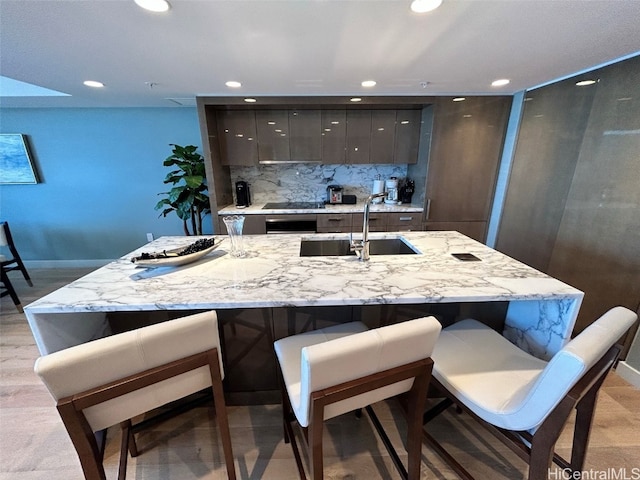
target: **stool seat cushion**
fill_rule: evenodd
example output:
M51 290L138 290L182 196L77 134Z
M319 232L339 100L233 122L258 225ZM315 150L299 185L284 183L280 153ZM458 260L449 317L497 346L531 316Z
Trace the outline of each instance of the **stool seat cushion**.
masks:
M475 320L470 319L453 324L442 331L432 356L434 361L433 376L456 398L482 419L498 427L516 431L534 431L546 417L576 383L630 327L635 319L627 314L628 310L614 308L588 327L551 358L548 363L521 350L495 331Z
M308 427L311 393L330 387L425 358L430 356L441 327L436 318L428 317L370 330L360 322L352 322L284 338L275 342L274 346L281 368L286 389L296 418L301 426ZM414 382L410 379L337 402L326 406L324 410L324 420L347 412L408 391Z

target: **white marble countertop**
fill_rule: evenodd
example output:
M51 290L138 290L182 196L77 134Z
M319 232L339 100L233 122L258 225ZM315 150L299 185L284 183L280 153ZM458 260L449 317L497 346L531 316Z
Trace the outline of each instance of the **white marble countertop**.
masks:
M235 258L229 254L230 242L225 235L219 247L194 263L175 267L139 268L130 259L141 254L186 246L194 242L197 237L162 237L26 306L25 312L40 351L48 353L104 335L108 330L105 312L281 307L505 301L509 303L503 334L516 344L542 358L548 358L569 340L583 296L581 291L456 232L431 231L427 232L371 233L371 239L402 236L421 253L414 255L373 255L368 262L361 262L355 256L329 257L299 257L301 238L348 239L347 234L322 234L244 235L247 258ZM451 253L472 253L482 261L464 262L453 257Z
M217 211L219 215L251 215L260 214L264 215L281 214L321 214L344 213L362 213L364 209L364 203L348 204L326 204L325 208L311 209L263 209L265 203L261 203L242 208L239 208L234 205L229 205ZM412 212L423 212L423 207L411 204L398 204L394 205L381 203L371 205L371 212L397 213Z
M348 238L345 234L281 235L245 235L244 244L250 256L236 259L227 253L231 243L225 236L221 246L199 261L179 267L139 268L129 258L143 253L189 245L197 237L162 237L30 304L25 309L32 312L60 312L216 308L242 308L321 305L360 305L364 304L487 301L557 298L583 295L580 291L456 232L405 232L399 233L372 233L370 238L385 238L401 235L422 253L417 255L372 256L369 262L361 262L354 257L299 257L300 238ZM450 255L459 252L469 252L480 258L481 262L463 262Z

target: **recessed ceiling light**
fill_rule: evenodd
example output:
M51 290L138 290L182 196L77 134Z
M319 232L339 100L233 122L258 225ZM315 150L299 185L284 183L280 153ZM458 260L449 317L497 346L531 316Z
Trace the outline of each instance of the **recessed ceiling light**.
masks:
M238 88L242 86L242 85L240 82L236 81L228 81L224 84L228 87L233 88Z
M358 102L362 101L362 98L356 97L350 99L351 102Z
M376 85L376 81L372 80L367 80L365 81L364 81L360 84L364 87L372 87Z
M254 103L258 101L254 98L245 98L244 101L248 103Z
M170 8L170 4L165 0L134 0L137 5L144 9L155 12L167 12Z
M453 102L458 102L465 101L466 99L466 97L457 97L452 99Z
M592 85L596 83L596 81L591 79L586 80L580 81L576 83L576 86L587 86Z
M104 87L104 84L102 82L90 80L88 80L83 82L84 85L87 86L95 88L100 88Z
M510 83L510 80L506 79L500 79L493 81L491 85L495 87L504 86Z
M442 4L442 0L414 0L411 4L411 10L416 13L425 13L436 9Z

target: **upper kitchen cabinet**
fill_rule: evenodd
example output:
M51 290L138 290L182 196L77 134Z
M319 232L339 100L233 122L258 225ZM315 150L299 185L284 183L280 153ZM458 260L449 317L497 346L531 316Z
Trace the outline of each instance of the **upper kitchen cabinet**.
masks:
M382 109L378 110L347 110L347 163L354 164L391 164L396 163L413 164L417 162L420 137L421 109Z
M370 110L347 110L346 115L347 119L346 140L347 149L346 154L347 163L352 164L366 164L370 163L370 150L371 134L372 116Z
M321 114L320 110L300 109L286 110L257 110L256 115L258 142L259 163L296 161L301 162L318 162L322 160Z
M346 141L347 123L346 110L322 110L321 117L321 135L322 161L326 164L344 164L346 161Z
M375 164L389 164L394 163L394 150L396 122L396 110L371 110L371 123L370 154L368 163Z
M393 159L393 163L398 164L417 164L421 130L421 123L422 109L413 109L411 110L397 110L396 114L395 135L395 141Z
M290 135L289 140L290 155L291 160L308 161L322 161L322 122L320 110L308 110L300 109L298 110L290 110L288 114Z
M482 223L482 236L477 240L484 241L486 226L489 216L508 118L512 101L511 97L472 97L462 101L453 102L451 98L439 98L436 103L431 148L428 169L426 195L427 211L425 216L427 230L445 223L450 227L454 221L460 224L459 230L464 230L464 223L475 223L474 229L478 230L477 222Z
M258 163L258 145L256 131L256 119L254 111L244 110L220 110L216 112L218 136L220 148L221 165L239 165L250 166Z
M256 117L258 140L258 156L260 162L266 162L291 161L290 145L289 110L257 110L255 113Z

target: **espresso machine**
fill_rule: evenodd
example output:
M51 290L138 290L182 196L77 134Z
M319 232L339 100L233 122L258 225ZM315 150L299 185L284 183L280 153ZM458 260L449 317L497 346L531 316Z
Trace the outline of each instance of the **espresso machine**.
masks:
M251 205L249 185L246 181L237 181L235 185L236 197L236 207L241 208L245 208Z

